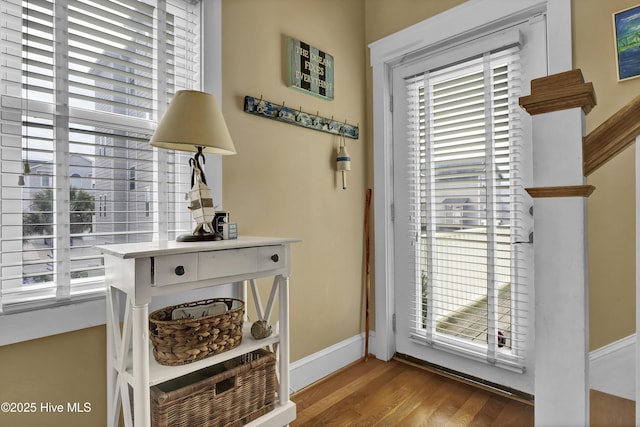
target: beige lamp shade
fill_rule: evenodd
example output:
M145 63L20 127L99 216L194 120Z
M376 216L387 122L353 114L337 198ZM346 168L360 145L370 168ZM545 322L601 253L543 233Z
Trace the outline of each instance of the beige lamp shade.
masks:
M174 150L193 152L197 152L199 147L203 147L203 152L223 155L236 154L235 148L216 98L208 93L190 90L183 90L176 93L150 141L151 146Z

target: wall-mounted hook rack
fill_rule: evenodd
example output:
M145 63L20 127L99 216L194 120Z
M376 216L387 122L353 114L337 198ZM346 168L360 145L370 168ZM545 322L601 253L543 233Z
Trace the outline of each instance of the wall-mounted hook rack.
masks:
M342 122L333 118L330 119L320 116L317 111L316 114L303 112L301 107L297 109L287 107L283 104L277 104L264 100L261 95L259 99L249 96L245 96L244 111L248 113L275 120L315 130L338 135L342 134L346 137L353 139L358 139L359 135L359 126L348 124L346 120Z

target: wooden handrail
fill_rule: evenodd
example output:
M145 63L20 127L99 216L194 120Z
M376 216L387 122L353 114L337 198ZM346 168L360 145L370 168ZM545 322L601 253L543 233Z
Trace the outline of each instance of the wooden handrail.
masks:
M637 136L640 135L640 96L638 96L590 133L583 138L583 167L584 175L588 176L634 142Z

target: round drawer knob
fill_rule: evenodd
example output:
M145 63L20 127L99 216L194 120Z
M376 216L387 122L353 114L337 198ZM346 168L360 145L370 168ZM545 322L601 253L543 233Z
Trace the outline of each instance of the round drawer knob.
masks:
M185 274L185 271L184 266L180 265L175 268L175 274L179 276L181 276Z
M275 254L271 256L271 260L274 262L278 262L279 261L279 257L278 254Z

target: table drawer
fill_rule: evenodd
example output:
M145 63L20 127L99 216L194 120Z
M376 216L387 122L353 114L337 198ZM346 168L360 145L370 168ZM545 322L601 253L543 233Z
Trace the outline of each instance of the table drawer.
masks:
M267 271L282 268L285 264L285 250L284 246L278 245L280 246L272 246L260 247L258 250L258 271Z
M198 262L198 258L196 254L190 253L188 254L181 254L155 257L154 264L155 286L164 286L187 282L196 281L198 272L197 266Z
M246 273L252 273L258 271L258 248L252 247L253 248L232 249L216 251L204 252L198 254L198 280L204 280L214 278L226 277Z

